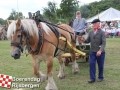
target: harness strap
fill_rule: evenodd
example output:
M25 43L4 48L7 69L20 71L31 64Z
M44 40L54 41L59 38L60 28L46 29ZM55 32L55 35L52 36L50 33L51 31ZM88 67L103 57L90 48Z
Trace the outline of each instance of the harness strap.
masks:
M20 42L19 43L17 42L11 42L11 46L15 46L19 48L23 54L22 42L22 39L23 35L21 34L20 38ZM24 31L24 29L22 25L21 27L21 33L25 32Z
M57 27L56 29L56 27L49 24L46 24L52 31L58 39L60 37L60 33L59 32Z
M46 24L52 31L55 35L57 39L58 42L56 48L54 55L55 57L56 55L58 50L59 40L60 34L57 27L53 26L49 24Z
M40 52L41 52L43 45L43 40L44 36L42 30L39 30L38 35L39 33L39 39L36 50L33 51L31 48L28 49L29 53L35 54L36 55Z
M19 43L15 42L11 42L11 46L15 46L18 47L21 51L23 54L23 49L21 45Z
M56 47L56 45L44 38L44 40L45 40ZM59 49L62 51L64 51L64 49L58 48Z
M60 34L58 30L59 26L58 28L50 24L46 23L47 26L52 30L56 37L57 37L58 41L54 55L55 58L59 53L58 50L59 49L63 51L66 51L67 43L67 38L63 35ZM64 36L62 37L66 38L64 49L62 49L58 48L59 42L59 40L60 36ZM71 36L71 40L75 42L75 40L73 36L74 35L69 32L70 36Z

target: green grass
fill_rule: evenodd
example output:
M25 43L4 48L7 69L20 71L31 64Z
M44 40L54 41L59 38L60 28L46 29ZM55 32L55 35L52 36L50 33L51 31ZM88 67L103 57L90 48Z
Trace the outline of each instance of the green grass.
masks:
M107 40L106 52L105 69L104 73L105 75L105 80L102 82L97 82L93 84L89 84L88 85L87 80L89 80L89 68L88 63L79 63L80 72L77 74L76 75L72 74L71 67L71 66L66 67L65 70L66 78L62 80L58 79L57 76L59 68L58 60L54 59L54 67L53 69L54 79L56 83L59 90L120 90L120 38L110 38L108 39ZM4 74L13 76L14 77L18 77L16 78L22 77L27 78L32 77L34 76L32 72L32 61L30 56L26 57L23 53L21 59L17 60L15 60L11 57L10 52L10 45L9 41L0 41L0 74ZM36 90L44 90L45 84L46 86L47 81L46 81L41 84L40 83L40 88L33 89ZM41 70L45 72L46 70L45 64L43 61L41 64ZM5 89L0 87L0 90L7 90ZM31 89L23 89L26 90L33 90Z

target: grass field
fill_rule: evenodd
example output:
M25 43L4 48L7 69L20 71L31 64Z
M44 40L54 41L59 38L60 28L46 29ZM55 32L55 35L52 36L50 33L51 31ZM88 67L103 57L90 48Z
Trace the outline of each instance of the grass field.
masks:
M54 61L54 71L53 69L54 78L59 90L120 90L120 38L111 38L107 39L106 53L105 68L105 73L104 71L105 76L105 80L102 82L97 82L93 84L89 84L88 85L87 80L89 80L89 68L88 63L79 63L80 72L77 74L76 75L72 74L71 67L71 66L66 67L65 70L66 78L62 80L60 80L57 78L57 74L59 69L59 65L57 60L55 58ZM20 77L29 78L34 76L32 72L32 64L30 56L27 57L23 54L20 60L14 60L10 55L10 45L9 41L0 41L0 74L4 74L19 78ZM39 88L31 89L23 89L26 90L44 90L45 84L46 86L47 81L46 81L42 83ZM41 68L45 73L45 64L43 61L41 64ZM5 89L0 87L0 90L7 90ZM13 89L14 88L10 89L13 90Z

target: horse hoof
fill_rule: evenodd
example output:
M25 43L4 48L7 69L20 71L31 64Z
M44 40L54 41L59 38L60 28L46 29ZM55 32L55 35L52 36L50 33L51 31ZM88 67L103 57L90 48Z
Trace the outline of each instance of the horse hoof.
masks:
M80 69L77 69L72 71L74 75L75 74L78 74L79 70Z
M63 77L59 77L59 79L65 79L65 76L61 76Z
M44 89L47 90L59 90L57 89Z
M45 90L58 90L57 87L52 88L54 87L46 87Z
M46 80L47 80L47 76L45 75L40 77L40 81L43 82Z
M61 79L65 79L65 75L61 76L63 75L58 75L58 78Z
M78 71L74 71L76 72L73 72L73 74L78 74Z

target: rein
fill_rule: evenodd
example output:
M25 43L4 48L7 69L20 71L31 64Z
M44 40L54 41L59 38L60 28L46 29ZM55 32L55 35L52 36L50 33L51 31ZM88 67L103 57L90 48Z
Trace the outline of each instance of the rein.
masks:
M66 30L67 29L62 28L57 25L50 23L46 21L38 19L40 20L37 21L42 22L43 22L56 27L67 32L69 32L69 33L74 35L74 33ZM85 34L84 33L80 33L81 36ZM78 36L80 35L76 35L75 33L75 37Z
M72 34L73 34L75 33L65 30L67 29L62 28L57 25L50 23L46 21L42 20L39 19L39 22L44 22L48 24L56 27L63 30L68 32Z

